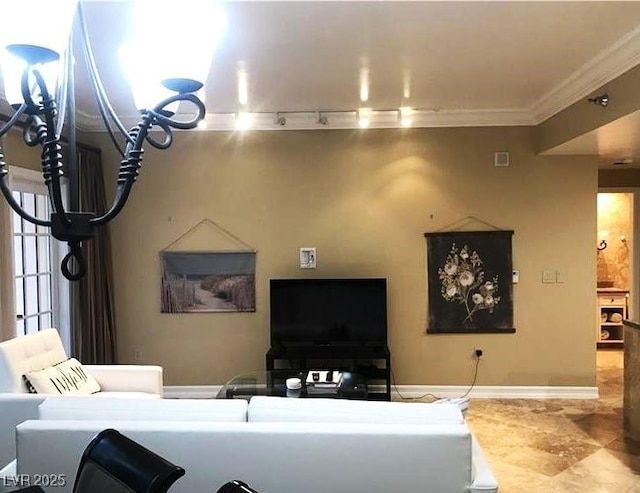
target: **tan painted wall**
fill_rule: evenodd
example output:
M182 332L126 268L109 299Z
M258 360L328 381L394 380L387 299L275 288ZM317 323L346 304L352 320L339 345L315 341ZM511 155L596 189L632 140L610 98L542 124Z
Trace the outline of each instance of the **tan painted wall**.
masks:
M473 368L472 349L480 345L485 351L478 378L478 385L595 385L595 264L597 160L589 157L536 157L533 128L480 128L399 130L254 132L247 134L202 132L178 133L173 148L163 152L147 147L142 174L124 211L111 225L115 262L116 308L121 362L132 362L135 349L140 351L145 362L163 364L167 385L221 384L235 373L264 367L264 354L268 347L268 279L272 277L320 276L381 276L389 278L389 339L397 384L470 384ZM519 269L521 282L514 286L515 335L426 335L426 257L424 232L437 230L470 214L505 229L513 229L514 268ZM160 251L204 218L211 219L257 249L257 312L249 314L160 314ZM174 250L230 248L231 242L205 227L177 243ZM119 158L110 150L106 136L94 134L82 139L103 148L108 180L113 183ZM298 269L298 247L315 246L318 250L318 270L312 271ZM512 163L510 168L493 167L493 151L509 149ZM542 269L561 270L565 283L541 284Z

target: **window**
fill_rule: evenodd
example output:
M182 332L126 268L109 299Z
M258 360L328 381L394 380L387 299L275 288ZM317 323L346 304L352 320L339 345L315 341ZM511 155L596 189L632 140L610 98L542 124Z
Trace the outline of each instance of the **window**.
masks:
M16 213L12 211L13 252L15 284L16 322L15 332L18 337L52 327L58 328L67 350L69 350L69 327L68 318L69 286L61 275L57 264L63 255L64 245L51 236L50 229L42 226L37 226L23 219ZM49 201L47 191L39 173L12 167L10 173L12 177L12 188L14 197L27 213L43 219L49 219Z

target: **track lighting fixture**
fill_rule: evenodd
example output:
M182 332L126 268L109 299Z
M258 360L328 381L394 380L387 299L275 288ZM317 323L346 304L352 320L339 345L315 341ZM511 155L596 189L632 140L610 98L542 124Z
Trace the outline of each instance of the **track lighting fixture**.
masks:
M357 111L357 113L358 125L362 128L366 128L370 125L369 111L361 109Z
M276 116L274 122L277 125L281 126L285 126L287 122L286 123L286 118L279 113L276 113Z
M401 107L398 111L398 115L400 123L403 127L410 127L412 122L411 115L411 108L405 107Z
M588 101L596 105L604 107L607 107L609 103L609 97L607 93L601 95L593 98L589 98Z
M322 113L320 112L319 111L317 118L316 123L320 125L327 125L328 123L328 117Z

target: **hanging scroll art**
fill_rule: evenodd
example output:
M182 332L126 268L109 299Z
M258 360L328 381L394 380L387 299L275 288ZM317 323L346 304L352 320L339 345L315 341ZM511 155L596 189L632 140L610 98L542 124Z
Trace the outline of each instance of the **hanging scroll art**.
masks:
M168 247L160 252L162 273L161 298L161 313L240 312L255 312L256 308L255 278L256 258L256 251L223 228L212 221L205 219L192 228L169 246L170 247L202 225L211 227L245 248L241 250L221 251L168 251Z
M466 231L426 233L428 265L428 299L429 323L427 333L515 333L513 318L512 267L512 239L513 231L499 231Z

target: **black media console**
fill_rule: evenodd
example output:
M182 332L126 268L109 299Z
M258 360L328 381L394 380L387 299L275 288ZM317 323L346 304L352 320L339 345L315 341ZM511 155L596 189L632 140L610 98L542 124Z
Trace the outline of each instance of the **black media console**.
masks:
M348 345L308 345L306 346L286 346L272 347L266 354L266 370L272 370L282 368L289 368L299 370L323 369L330 370L347 371L359 374L365 378L369 389L368 400L391 400L391 356L388 346Z

